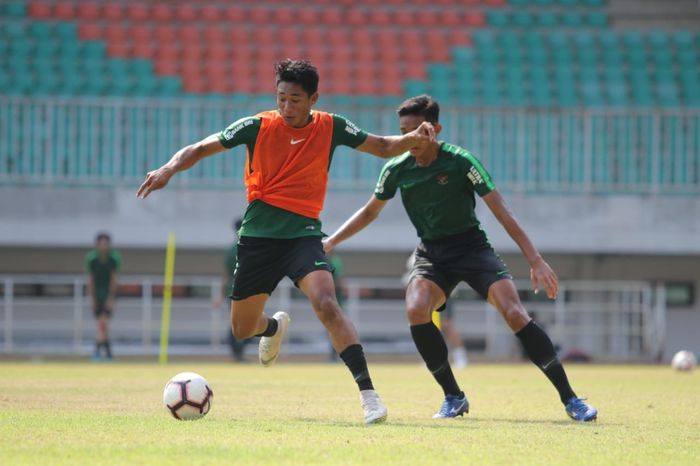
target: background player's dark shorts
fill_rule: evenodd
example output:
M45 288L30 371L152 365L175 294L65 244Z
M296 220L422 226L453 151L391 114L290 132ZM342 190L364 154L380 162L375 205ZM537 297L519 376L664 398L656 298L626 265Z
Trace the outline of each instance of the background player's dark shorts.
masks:
M105 315L109 318L111 318L111 309L108 309L106 305L106 301L100 301L98 300L95 308L94 309L94 316L97 318L101 316L101 315Z
M414 263L409 277L409 281L418 276L429 279L437 284L441 288L448 299L454 289L461 281L465 282L485 299L487 299L489 287L495 282L502 279L513 279L506 266L490 245L483 231L478 227L474 227L467 232L433 241L422 241L414 252Z
M291 239L281 239L246 237L239 238L238 247L237 265L234 273L233 282L232 299L239 300L261 293L271 294L282 279L287 275L295 284L310 272L317 270L326 270L330 272L334 270L324 253L321 237L303 237Z

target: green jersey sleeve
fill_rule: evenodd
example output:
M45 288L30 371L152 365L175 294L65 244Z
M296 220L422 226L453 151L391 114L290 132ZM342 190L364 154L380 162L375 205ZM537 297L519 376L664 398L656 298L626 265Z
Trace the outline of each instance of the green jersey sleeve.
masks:
M466 162L466 176L477 194L482 197L496 189L490 175L477 158L467 151L465 151L461 154Z
M219 133L218 138L222 145L227 148L232 148L242 144L247 144L254 143L258 135L261 123L261 119L258 117L252 117L248 116L240 119L231 124Z
M388 200L394 197L397 189L396 176L396 165L392 160L385 164L380 173L374 192L375 197L380 200Z
M352 122L343 116L333 114L333 125L332 148L339 146L347 146L353 148L353 149L364 143L367 137L367 133Z
M120 252L116 251L111 251L111 255L114 262L114 271L119 272L121 271L122 263L122 256Z

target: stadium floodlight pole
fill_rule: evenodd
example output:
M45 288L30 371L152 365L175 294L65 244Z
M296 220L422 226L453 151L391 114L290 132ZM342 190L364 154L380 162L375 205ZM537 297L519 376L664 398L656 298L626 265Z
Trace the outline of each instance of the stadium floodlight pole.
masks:
M168 359L168 347L170 324L172 293L172 288L174 271L175 253L175 233L171 232L168 236L166 256L164 282L162 312L161 321L160 343L159 364L166 364Z

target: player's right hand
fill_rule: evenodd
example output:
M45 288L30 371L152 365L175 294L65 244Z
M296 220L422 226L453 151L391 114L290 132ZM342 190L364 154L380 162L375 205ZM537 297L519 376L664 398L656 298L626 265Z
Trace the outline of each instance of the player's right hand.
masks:
M152 192L156 190L161 189L167 185L174 172L169 168L165 166L148 173L145 180L138 190L137 195L138 198L144 199Z
M411 132L412 136L416 141L419 145L434 142L436 141L436 135L434 126L430 123L426 121L423 121L418 128Z

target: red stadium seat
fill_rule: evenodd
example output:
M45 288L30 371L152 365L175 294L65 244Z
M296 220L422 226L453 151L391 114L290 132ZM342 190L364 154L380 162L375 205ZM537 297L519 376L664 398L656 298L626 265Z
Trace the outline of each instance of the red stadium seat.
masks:
M154 69L157 75L175 75L179 74L178 62L175 60L164 59L160 56L156 58Z
M270 20L270 11L268 8L259 6L253 6L249 12L249 16L250 20L256 23L261 24L268 24Z
M150 26L146 24L139 24L132 26L128 32L129 37L133 40L138 43L144 43L151 42L153 37L153 32Z
M200 40L200 30L198 26L193 24L186 24L180 28L179 27L178 35L181 41L187 46L194 44L199 44Z
M374 48L376 38L373 33L369 29L365 28L356 28L352 30L351 37L351 42L354 48Z
M28 9L29 15L33 18L44 19L51 18L53 11L52 4L48 2L35 2L30 2Z
M452 32L449 33L450 46L472 46L472 39L470 33L465 27L455 28Z
M439 14L437 11L429 9L420 9L416 14L416 24L423 26L438 26L440 23L440 19Z
M223 16L223 12L222 8L218 5L203 5L201 9L201 13L200 14L202 19L207 22L211 22L211 23L220 21Z
M55 18L66 20L74 19L76 15L76 11L75 4L71 2L62 2L55 4L53 14Z
M156 57L158 49L153 42L135 42L131 52L134 57L152 59Z
M235 48L248 47L251 39L249 31L246 27L240 26L229 30L228 33L229 39Z
M334 7L332 8L325 8L321 15L321 22L325 25L330 27L334 26L343 25L344 21L343 14L340 9Z
M131 57L131 53L132 47L129 42L107 42L107 52L110 57L117 58L127 58Z
M474 27L484 27L486 23L485 14L481 11L469 11L465 15L464 21L467 26Z
M354 26L367 27L368 17L367 12L363 9L358 8L354 8L345 13L345 23Z
M291 8L284 7L274 8L272 16L274 22L281 26L286 25L293 24L296 19L295 10Z
M204 28L202 32L202 36L205 42L210 46L215 46L215 44L224 44L227 40L227 34L224 28L222 28L213 25L209 25Z
M445 8L441 10L440 17L441 22L444 26L451 27L455 27L463 25L463 16L459 10L450 8Z
M397 25L406 27L407 26L413 26L415 22L415 15L412 10L404 9L400 9L395 12L394 17L394 21Z
M171 26L163 24L156 25L154 32L155 40L161 43L174 43L177 39L177 34L175 28Z
M112 23L108 24L104 32L106 39L110 42L126 42L128 39L128 35L126 30L123 26L118 23Z
M138 22L145 21L149 19L150 15L150 9L148 4L144 3L128 3L126 7L125 17L131 21Z
M247 19L246 11L243 7L239 6L228 6L224 8L224 14L225 20L233 25L239 24L242 25Z
M206 59L211 62L224 63L228 62L231 56L229 48L227 42L216 42L212 43L209 43L205 49Z
M110 21L119 21L123 19L124 15L122 4L120 3L109 2L105 4L103 11L104 18Z
M303 7L298 10L297 16L298 22L308 25L316 25L319 20L319 14L317 9L313 7Z
M175 17L180 21L187 23L193 22L199 20L199 8L192 3L183 3L177 5L175 12Z
M489 6L500 7L501 7L505 4L505 0L482 0L482 3L484 3Z
M157 52L157 60L164 60L168 61L179 62L182 50L178 45L174 43L167 43L159 44Z
M89 20L93 21L96 20L101 19L102 11L101 4L94 2L84 1L80 1L77 7L77 16L82 20Z
M158 22L168 22L173 20L174 16L174 12L172 6L166 3L155 3L152 8L152 13L153 19Z
M103 34L103 30L102 26L98 23L81 23L78 28L78 35L81 40L97 40L102 38Z
M379 26L387 26L391 24L393 19L392 14L387 9L379 8L375 8L370 10L370 15L369 22L374 25Z

